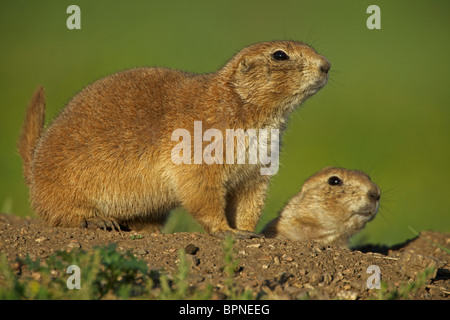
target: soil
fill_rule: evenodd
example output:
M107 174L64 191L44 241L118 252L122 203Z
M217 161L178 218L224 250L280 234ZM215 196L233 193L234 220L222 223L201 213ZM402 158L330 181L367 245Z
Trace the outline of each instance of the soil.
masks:
M238 291L250 290L256 299L372 299L388 297L392 293L399 292L409 284L417 283L420 275L428 268L434 268L420 287L407 291L405 298L421 300L425 299L450 300L450 234L424 230L419 236L393 247L379 246L367 246L356 249L325 247L313 242L298 242L263 239L236 240L233 248L235 257L239 262L233 279ZM190 286L200 289L213 284L213 299L228 299L225 291L227 275L224 269L224 245L223 241L202 233L142 234L134 232L76 229L49 227L35 218L21 218L12 215L0 214L0 253L4 253L13 265L16 258L24 258L27 254L34 259L39 258L44 259L57 250L72 250L76 248L88 250L94 247L113 243L117 245L118 250L130 251L138 258L146 262L152 270L162 270L168 274L176 275L179 259L179 249L186 249L186 258L190 261L189 280ZM381 289L369 289L367 284L374 284L377 273L369 266L378 266L383 285Z

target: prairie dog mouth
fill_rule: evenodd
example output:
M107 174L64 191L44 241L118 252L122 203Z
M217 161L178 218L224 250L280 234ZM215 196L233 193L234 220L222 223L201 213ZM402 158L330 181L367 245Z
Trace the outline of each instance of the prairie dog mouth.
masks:
M305 91L308 94L313 94L320 90L321 89L326 85L327 81L326 79L324 80L320 80L316 81L306 88Z
M324 76L323 75L319 76L313 83L312 82L308 89L312 90L313 89L318 90L322 88L327 84L328 78L328 74Z
M379 201L374 202L376 203L372 203L367 205L363 207L357 212L355 212L359 215L369 218L369 221L373 219L376 215L378 211L379 207Z

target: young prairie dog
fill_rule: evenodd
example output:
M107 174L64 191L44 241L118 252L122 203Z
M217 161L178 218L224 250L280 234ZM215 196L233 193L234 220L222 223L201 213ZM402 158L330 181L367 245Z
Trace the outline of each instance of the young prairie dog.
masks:
M194 74L163 68L136 68L108 76L91 84L74 97L45 131L43 131L45 108L43 87L37 90L29 104L18 145L34 211L52 226L71 227L98 227L110 229L157 230L163 225L170 211L181 205L211 234L220 237L230 234L239 237L252 237L262 209L270 176L260 174L261 164L204 164L177 164L172 161L171 152L178 143L170 138L176 129L185 129L193 136L194 122L201 122L203 131L213 128L223 133L228 129L252 129L275 128L283 131L287 119L294 109L326 84L331 63L305 43L290 41L276 41L260 43L244 48L217 72L206 74Z
M346 246L350 237L363 229L366 223L375 217L378 209L381 192L377 185L371 181L368 175L360 171L331 167L326 167L306 180L299 193L290 199L277 218L268 223L262 232L266 237L295 240L314 240L326 245Z

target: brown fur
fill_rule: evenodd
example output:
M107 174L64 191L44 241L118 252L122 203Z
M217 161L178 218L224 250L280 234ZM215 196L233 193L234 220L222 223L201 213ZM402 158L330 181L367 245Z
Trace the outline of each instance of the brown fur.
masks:
M282 131L288 116L298 105L326 84L329 62L304 43L279 41L257 44L243 49L217 72L208 74L193 74L162 68L139 68L113 74L91 84L72 99L45 132L41 134L44 114L42 89L38 90L28 109L19 146L24 163L24 173L30 187L32 207L45 221L54 226L72 227L87 226L92 223L113 229L119 225L138 230L144 229L155 230L163 225L170 210L183 205L209 233L219 236L229 233L246 236L255 229L264 203L269 177L260 175L261 164L183 164L175 165L171 159L171 150L179 142L171 141L171 133L178 128L188 129L193 137L194 121L202 121L203 132L209 128L219 129L225 134L225 129L278 128ZM286 61L276 61L271 54L278 49L284 50L291 58Z
M296 240L314 240L326 245L346 246L351 236L362 230L366 223L374 218L377 212L380 195L380 190L370 179L368 175L360 171L350 170L339 168L327 167L306 180L300 192L290 199L277 218L268 223L262 232L266 237ZM334 175L342 180L342 185L330 185L327 180Z

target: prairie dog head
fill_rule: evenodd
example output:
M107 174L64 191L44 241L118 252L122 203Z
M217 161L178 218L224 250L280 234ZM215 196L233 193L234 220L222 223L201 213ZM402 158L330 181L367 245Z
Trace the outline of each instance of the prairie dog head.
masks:
M331 66L327 59L319 54L311 47L303 43L295 41L275 41L256 44L243 49L225 66L224 70L232 69L231 83L237 93L243 101L260 106L278 106L285 111L290 111L327 84L328 72Z
M324 244L331 244L346 245L350 237L363 229L366 223L375 217L378 209L381 192L377 185L371 181L368 175L360 171L331 167L326 167L306 180L300 192L292 198L283 209L278 217L266 227L267 237L275 237L296 240L315 240Z

